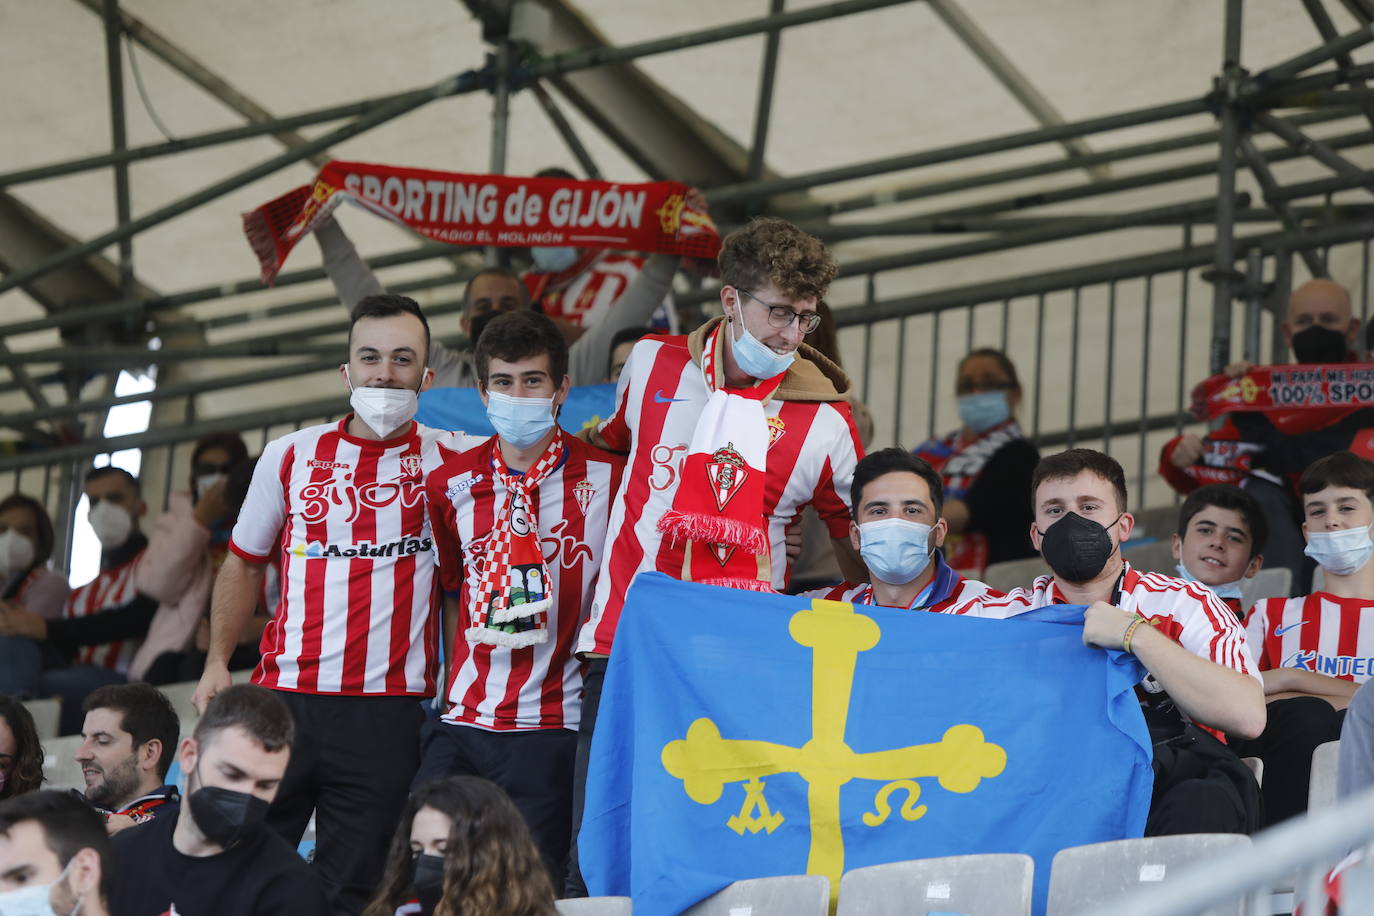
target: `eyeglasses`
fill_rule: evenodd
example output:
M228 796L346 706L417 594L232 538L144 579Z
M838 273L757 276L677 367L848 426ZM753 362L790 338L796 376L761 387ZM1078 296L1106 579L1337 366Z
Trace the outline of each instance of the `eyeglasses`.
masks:
M193 465L192 472L194 476L206 476L221 473L226 474L234 468L232 463L197 463Z
M768 309L768 322L773 328L784 329L790 326L795 319L804 336L817 329L822 317L817 312L797 312L788 306L778 305L766 302L753 295L750 291L736 286L736 291L759 303Z

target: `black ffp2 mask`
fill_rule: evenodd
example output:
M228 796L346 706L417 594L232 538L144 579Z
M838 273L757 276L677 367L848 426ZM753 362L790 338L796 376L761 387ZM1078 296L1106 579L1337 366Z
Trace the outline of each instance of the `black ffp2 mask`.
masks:
M1089 582L1100 574L1116 549L1105 527L1074 512L1069 512L1041 533L1041 554L1058 578L1076 584Z
M226 848L251 835L264 823L269 806L267 802L250 794L212 786L201 786L187 796L187 803L196 825L208 840Z
M1348 347L1346 336L1338 331L1315 325L1292 336L1292 345L1297 362L1303 364L1331 364L1345 362L1348 356Z
M443 887L444 857L434 855L422 854L415 858L412 882L412 889L424 915L434 913L442 897Z

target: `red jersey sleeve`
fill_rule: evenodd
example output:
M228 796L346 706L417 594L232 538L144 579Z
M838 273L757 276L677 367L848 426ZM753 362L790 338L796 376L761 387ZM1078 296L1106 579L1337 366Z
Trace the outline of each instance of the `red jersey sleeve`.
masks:
M824 450L827 456L820 480L811 502L826 525L832 539L848 537L851 518L850 505L850 494L855 468L863 450L850 406L846 401L836 401L825 406L834 410L842 422L836 424L836 431Z

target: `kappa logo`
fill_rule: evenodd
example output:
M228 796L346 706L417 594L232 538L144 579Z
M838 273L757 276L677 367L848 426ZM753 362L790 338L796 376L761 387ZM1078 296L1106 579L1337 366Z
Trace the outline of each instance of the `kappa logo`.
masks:
M445 492L446 497L451 500L460 494L470 489L484 478L484 474L468 471L455 480L451 482Z
M336 470L351 470L351 465L347 463L330 461L319 459L309 459L306 463L308 467L313 469Z
M586 514L588 507L596 492L595 486L588 479L584 479L575 485L573 489L574 497L583 515Z
M725 446L716 450L706 464L705 469L712 486L719 510L723 511L732 498L742 487L749 474L743 458L731 441Z
M422 465L422 458L420 454L416 453L412 453L401 456L400 460L400 465L404 474L412 477L420 475Z

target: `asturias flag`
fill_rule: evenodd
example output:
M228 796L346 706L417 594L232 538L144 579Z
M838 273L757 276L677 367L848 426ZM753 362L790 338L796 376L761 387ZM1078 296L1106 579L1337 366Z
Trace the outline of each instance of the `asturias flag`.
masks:
M737 879L805 873L828 874L834 895L844 870L893 861L972 853L1028 853L1036 859L1036 911L1042 913L1051 859L1063 847L1141 835L1152 790L1150 741L1133 689L1143 673L1133 657L1082 646L1082 607L1047 608L1050 619L985 620L724 589L677 581L653 572L634 581L619 624L596 725L579 846L581 866L592 894L632 896L637 914L676 914Z

